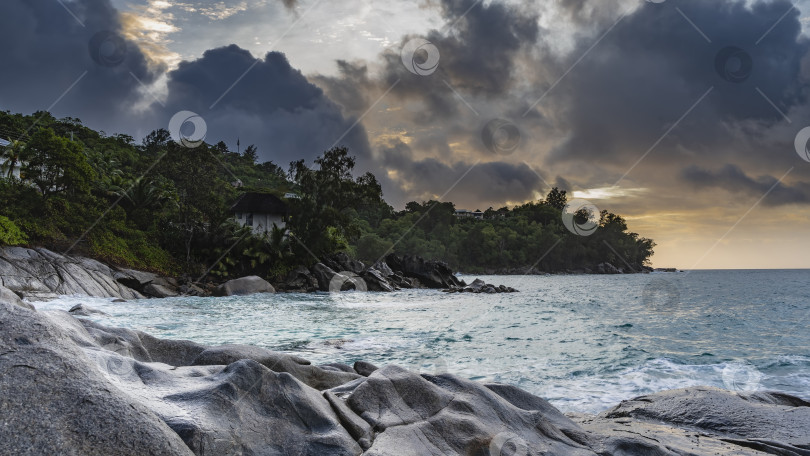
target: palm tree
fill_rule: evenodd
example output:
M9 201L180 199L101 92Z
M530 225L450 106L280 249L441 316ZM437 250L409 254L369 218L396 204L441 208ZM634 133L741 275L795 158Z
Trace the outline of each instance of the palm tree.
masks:
M22 141L9 139L9 145L3 148L0 154L0 158L4 159L3 163L0 164L0 172L7 178L12 178L14 174L14 171L21 160L25 146L25 145Z
M123 196L134 208L148 208L157 207L170 199L170 195L163 189L154 182L154 180L141 177L128 182L127 188L117 187L114 192L119 196Z
M282 262L291 254L290 245L290 241L287 228L280 228L276 225L274 223L269 234L269 244L270 250L276 260Z

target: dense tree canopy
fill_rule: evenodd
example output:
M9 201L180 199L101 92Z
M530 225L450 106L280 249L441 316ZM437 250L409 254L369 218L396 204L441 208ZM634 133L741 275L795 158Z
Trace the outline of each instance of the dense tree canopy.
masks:
M44 111L27 116L0 112L0 136L11 143L0 150L4 164L0 177L0 243L39 245L89 255L112 263L161 272L215 278L257 273L274 279L299 265L311 264L326 255L342 250L371 263L392 252L448 261L452 267L467 271L499 271L532 266L549 272L591 268L604 261L638 270L652 255L653 242L630 232L623 217L605 211L595 215L600 224L593 236L577 236L563 227L562 212L567 202L566 192L554 188L545 199L511 208L487 209L482 220L457 217L452 202L410 202L398 213L384 201L380 184L371 172L356 177L355 160L347 149L340 146L324 152L311 166L302 160L291 163L288 172L273 162L258 163L258 149L251 144L241 153L230 151L224 143L188 148L174 142L166 130L153 131L139 145L129 135L106 135L83 126L79 118L56 119ZM292 191L287 227L258 236L236 224L228 209L242 191L273 193L281 198Z

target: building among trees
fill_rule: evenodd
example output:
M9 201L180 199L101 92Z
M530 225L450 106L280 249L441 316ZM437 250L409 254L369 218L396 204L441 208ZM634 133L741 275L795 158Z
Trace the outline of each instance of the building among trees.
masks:
M287 220L289 212L289 208L287 204L279 198L274 195L267 193L248 192L241 195L229 210L234 214L236 222L241 226L250 226L255 234L262 234L270 232L275 224L276 228L285 229Z
M480 211L481 210L472 211L460 209L455 211L455 216L462 218L473 218L479 220L484 220L484 212Z

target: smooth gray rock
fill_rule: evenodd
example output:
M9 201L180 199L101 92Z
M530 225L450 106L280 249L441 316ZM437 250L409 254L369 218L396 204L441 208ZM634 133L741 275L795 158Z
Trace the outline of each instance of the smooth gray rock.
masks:
M188 366L183 364L205 351L205 347L186 341L161 341L136 331L104 327L95 323L77 320L66 312L34 312L0 301L0 454L163 455L223 455L227 454L284 455L290 454L340 456L359 455L363 450L343 426L329 403L318 390L309 387L288 373L274 372L252 360L242 359L228 365ZM159 360L180 362L172 365L154 361Z
M221 346L208 348L202 352L192 361L191 365L221 365L230 364L242 359L251 359L276 372L284 372L289 373L302 382L315 389L322 390L335 387L361 377L358 374L338 371L326 370L311 365L309 361L299 357L276 352L259 347L246 345L225 345Z
M221 296L238 296L255 294L260 293L275 293L275 290L271 284L265 280L257 276L249 276L231 280L219 286L214 295Z
M364 455L389 455L405 456L412 455L466 455L509 454L535 456L543 454L568 455L596 455L589 448L571 439L565 432L543 417L539 411L519 409L483 385L450 375L434 376L420 375L395 366L387 366L376 371L349 392L338 389L331 391L339 398L344 399L351 410L372 426L373 442ZM580 432L572 422L568 426Z
M312 276L313 275L317 281L318 285L318 289L321 291L340 291L338 290L330 290L331 281L333 277L338 273L328 266L322 263L317 263L311 267Z
M349 433L358 443L365 452L371 445L373 438L373 431L371 425L351 410L345 402L339 398L335 392L331 391L324 391L323 394L337 415L341 423Z
M386 257L385 261L392 270L402 272L405 277L414 278L418 279L421 284L429 288L456 288L465 286L464 282L456 277L453 272L446 263L438 261L429 261L417 256L406 255L401 257L391 254Z
M206 296L207 294L203 289L196 285L192 283L188 283L182 285L178 287L178 292L183 295L190 296Z
M810 451L810 402L780 393L733 393L712 388L690 388L635 398L599 416L561 413L545 400L510 385L477 383L451 375L421 375L393 365L378 369L367 363L356 363L352 374L346 365L334 364L331 371L318 367L299 357L244 345L209 347L189 341L158 339L140 331L109 327L59 311L34 312L0 299L0 454L164 455L346 455L385 456L461 455L684 456L807 455Z
M805 453L785 452L763 452L746 445L738 445L725 438L693 430L674 427L664 424L633 420L629 418L614 420L589 415L571 414L572 419L587 433L590 447L600 455L631 456L639 455L664 456L764 456L771 454L786 456L803 456Z
M79 454L91 456L126 455L191 455L192 453L175 432L149 408L111 383L106 365L99 365L87 353L74 342L70 333L41 313L0 302L0 415L0 454L9 455ZM65 317L76 322L74 318L62 313Z
M353 367L343 363L329 363L318 366L321 368L326 370L330 370L355 374L358 373L352 368Z
M19 247L1 247L0 252L0 285L22 295L27 299L38 300L51 299L64 295L75 295L131 299L144 298L139 292L121 284L114 278L115 271L100 262L88 258L67 256L41 248L31 249Z
M379 261L373 265L372 268L380 272L383 277L387 278L394 275L394 271L390 267L385 261Z
M122 268L117 269L119 270L114 271L113 276L116 281L128 287L139 291L143 290L145 286L151 283L157 279L158 275L153 273Z
M146 295L153 298L162 298L175 297L179 295L178 292L164 285L153 283L149 283L143 288L142 292Z
M279 286L280 290L291 292L312 292L318 290L318 283L316 278L312 274L308 268L302 266L295 269L288 274L286 278Z
M325 259L323 263L331 269L338 272L351 272L355 274L359 274L365 270L366 266L360 261L350 258L344 251L333 255Z
M810 454L810 402L781 393L758 392L752 393L736 393L709 387L698 387L661 392L624 402L599 416L610 419L632 418L636 420L670 424L674 426L698 430L738 441L741 445L757 448L761 445L779 446L799 454Z
M356 361L353 366L354 371L363 376L366 377L370 375L375 371L379 369L378 367L373 364L367 362L361 361Z
M23 301L18 295L9 289L2 286L0 286L0 302L4 302L8 304L13 305L30 310L35 311L35 307L31 304Z
M373 268L370 268L362 272L361 277L366 283L368 291L387 292L393 292L395 289L389 281L383 276L381 272Z
M363 451L342 425L329 403L318 391L308 387L287 373L276 373L251 360L239 360L218 373L207 377L201 387L165 396L165 400L179 405L183 409L194 413L186 416L167 416L167 422L183 439L195 454L216 456L234 454L352 456L360 455Z

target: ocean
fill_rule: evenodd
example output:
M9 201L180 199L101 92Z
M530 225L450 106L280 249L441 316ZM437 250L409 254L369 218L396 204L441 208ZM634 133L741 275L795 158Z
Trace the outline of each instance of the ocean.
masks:
M478 381L510 383L545 398L563 411L597 413L632 397L686 386L709 385L738 391L775 390L810 398L810 270L703 271L635 275L479 276L487 282L515 287L522 292L513 294L447 294L437 290L407 290L391 293L365 293L361 292L257 295L245 297L209 298L186 297L113 303L111 299L67 297L34 305L41 310L66 310L80 302L110 314L92 318L103 324L141 330L158 337L191 340L205 344L244 343L296 354L319 364L364 360L378 365L397 364L427 373L451 373ZM477 277L461 276L469 282Z

